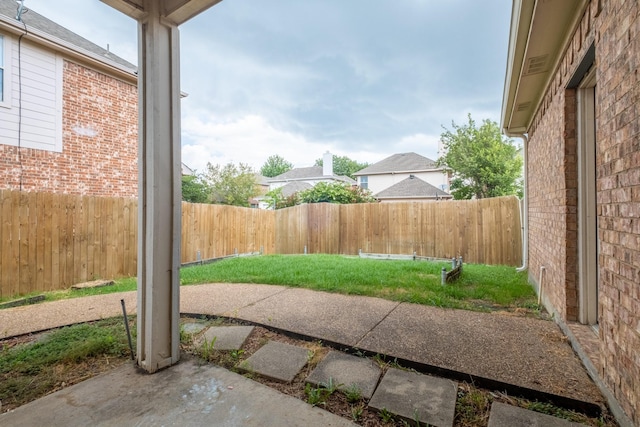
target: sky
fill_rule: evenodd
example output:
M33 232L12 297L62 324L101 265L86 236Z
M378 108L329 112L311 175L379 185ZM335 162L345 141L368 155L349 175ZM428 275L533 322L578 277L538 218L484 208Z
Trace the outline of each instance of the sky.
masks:
M465 124L469 113L477 123L487 118L499 123L506 64L511 2L500 0L225 0L180 26L181 89L189 95L182 100L182 161L196 171L203 172L208 164L246 163L258 171L269 156L277 154L298 167L312 166L326 151L361 162L374 163L396 153L415 152L436 161L440 136L452 123ZM25 6L41 14L137 65L137 22L97 0L25 0Z

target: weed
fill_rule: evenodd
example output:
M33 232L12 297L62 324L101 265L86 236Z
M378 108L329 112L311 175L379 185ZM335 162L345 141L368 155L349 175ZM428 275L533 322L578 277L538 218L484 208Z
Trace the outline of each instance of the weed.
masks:
M326 397L325 392L322 388L318 387L313 387L311 384L307 383L305 387L305 394L307 397L307 402L313 406L319 405L320 404L324 405L326 402Z
M209 343L205 336L203 343L200 347L199 352L199 353L202 358L206 360L209 360L213 354L215 342L217 338L218 337L214 337Z
M362 397L362 393L360 388L357 384L353 383L352 382L344 391L344 393L348 402L350 403L354 403L359 401Z
M361 402L361 404L354 406L351 407L351 416L354 421L359 421L362 416L364 410L364 406Z
M320 383L320 387L324 389L328 395L330 395L334 393L339 387L343 386L343 384L336 384L333 379L334 378L330 377L327 382L322 382Z
M383 422L388 423L394 421L394 416L390 411L385 408L382 408L379 412L379 414Z
M233 350L230 352L230 356L233 361L236 362L242 357L245 352L244 350L240 349L236 350Z

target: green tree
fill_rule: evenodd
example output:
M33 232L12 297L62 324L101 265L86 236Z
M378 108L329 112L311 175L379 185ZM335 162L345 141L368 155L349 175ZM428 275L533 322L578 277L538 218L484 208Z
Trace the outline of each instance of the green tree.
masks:
M197 175L186 175L182 176L182 200L191 203L207 203L209 200L210 190L200 175L196 174Z
M444 149L444 153L437 161L438 165L447 167L452 173L450 184L451 192L455 199L484 198L518 194L522 169L522 159L517 153L519 148L515 146L512 140L502 136L498 124L490 120L484 120L479 128L469 114L467 124L459 126L452 122L453 130L445 129L441 136Z
M295 193L287 197L282 194L282 188L277 188L268 192L264 195L268 198L269 209L280 209L294 206L300 204L299 193Z
M343 204L362 203L366 203L375 202L376 200L371 194L370 190L366 190L359 187L337 182L328 183L326 182L320 182L313 187L303 191L299 195L301 203L318 203L323 202Z
M230 163L223 167L209 163L204 174L204 179L211 190L211 199L213 203L248 207L250 198L258 195L257 183L253 169L248 165L241 163L237 165Z
M353 174L363 169L370 165L367 163L360 163L345 156L339 156L333 155L333 171L335 175L342 176L347 176L354 179ZM315 166L323 166L323 159L322 158L315 160Z
M276 154L269 157L263 165L260 170L260 174L266 177L274 177L293 169L293 164L287 161L282 157Z

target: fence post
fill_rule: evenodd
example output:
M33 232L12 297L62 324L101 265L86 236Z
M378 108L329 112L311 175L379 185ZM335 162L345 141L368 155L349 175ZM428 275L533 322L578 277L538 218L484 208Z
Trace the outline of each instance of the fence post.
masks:
M453 257L451 261L452 270L454 270L457 266L457 261L455 257Z
M443 287L446 283L446 269L444 266L441 271L441 285L443 285Z

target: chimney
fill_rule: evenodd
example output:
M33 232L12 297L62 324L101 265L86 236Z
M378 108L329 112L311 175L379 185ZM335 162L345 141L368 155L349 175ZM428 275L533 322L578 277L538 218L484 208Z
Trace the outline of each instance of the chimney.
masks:
M333 156L328 150L323 156L323 176L332 176L333 174Z

